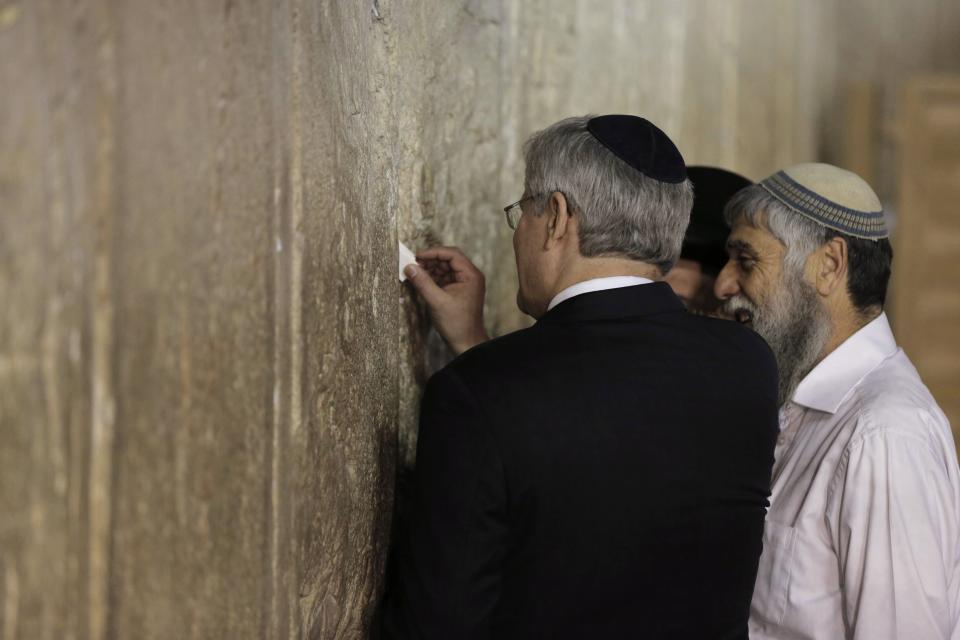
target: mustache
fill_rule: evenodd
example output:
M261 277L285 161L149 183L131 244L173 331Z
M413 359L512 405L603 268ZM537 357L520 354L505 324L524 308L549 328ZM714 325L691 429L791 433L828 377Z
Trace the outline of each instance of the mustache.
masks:
M731 314L743 310L753 312L757 311L757 306L745 298L739 295L735 295L725 300L722 306L722 310Z
M759 307L741 295L737 294L725 300L718 310L720 316L733 320L737 320L741 317L745 315L752 320L758 317Z

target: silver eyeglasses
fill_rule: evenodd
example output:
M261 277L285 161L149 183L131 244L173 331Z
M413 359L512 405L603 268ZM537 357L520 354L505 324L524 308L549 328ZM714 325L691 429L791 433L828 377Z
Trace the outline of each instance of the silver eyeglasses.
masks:
M521 205L528 200L534 199L537 195L529 195L503 208L508 226L515 231L523 212Z

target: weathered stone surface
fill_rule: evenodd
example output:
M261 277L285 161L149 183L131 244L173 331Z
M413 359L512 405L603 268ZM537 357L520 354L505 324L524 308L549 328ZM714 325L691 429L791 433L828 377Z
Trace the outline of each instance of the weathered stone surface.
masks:
M430 373L450 358L419 304L395 278L397 239L417 249L439 242L461 246L488 275L487 322L495 336L528 323L515 307L516 281L511 237L499 209L522 192L521 142L529 133L565 116L590 112L642 112L671 133L690 162L722 164L756 178L786 162L834 153L831 115L845 71L833 53L857 51L857 69L875 64L857 48L898 23L893 11L872 23L835 1L634 2L465 0L336 2L328 0L239 1L0 0L0 481L0 638L357 638L366 635L381 591L398 473L413 464L419 391ZM898 66L904 72L935 55L956 57L956 41L949 38L960 14L947 0L927 0L936 21L911 2L915 45L931 44Z

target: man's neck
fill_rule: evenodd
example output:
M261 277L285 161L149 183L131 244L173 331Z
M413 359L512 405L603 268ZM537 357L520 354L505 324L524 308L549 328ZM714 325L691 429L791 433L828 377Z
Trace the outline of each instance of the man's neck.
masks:
M632 276L643 277L654 281L662 279L661 271L655 266L648 263L622 258L585 258L570 266L562 272L554 287L553 296L573 285L582 282L598 278L621 276Z
M836 314L832 317L833 329L831 336L817 361L819 363L842 344L861 329L878 317L882 313L882 309L871 310L865 313L859 313L852 309L844 313Z

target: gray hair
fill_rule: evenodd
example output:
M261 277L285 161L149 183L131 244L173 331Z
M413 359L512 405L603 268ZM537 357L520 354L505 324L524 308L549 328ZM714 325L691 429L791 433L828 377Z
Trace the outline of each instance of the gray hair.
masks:
M545 209L550 195L555 192L563 193L572 212L579 216L578 225L580 252L584 257L622 256L656 265L662 273L668 272L677 261L693 203L693 189L689 180L675 184L661 182L647 177L613 154L586 129L592 115L564 119L532 135L524 144L524 158L526 163L525 186L529 193L536 196L537 210Z
M829 239L827 228L801 215L796 214L760 185L752 185L737 192L724 208L724 217L727 225L731 227L742 216L751 227L767 229L786 249L784 264L793 273L801 272L809 255Z

